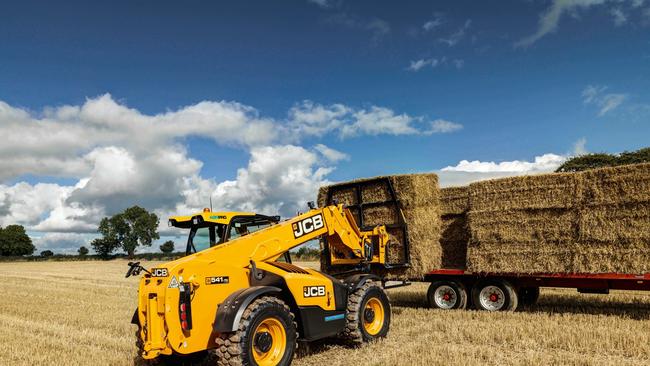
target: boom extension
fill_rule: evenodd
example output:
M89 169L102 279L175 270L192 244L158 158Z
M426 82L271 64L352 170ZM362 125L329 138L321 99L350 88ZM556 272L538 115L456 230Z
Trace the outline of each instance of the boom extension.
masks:
M210 255L211 250L218 248L218 255L224 257L231 250L240 254L248 251L250 255L246 260L246 264L250 261L273 261L289 250L307 242L321 237L325 237L329 245L344 254L342 259L338 259L336 264L385 264L386 245L389 237L384 226L379 226L370 231L360 231L350 211L341 205L324 207L325 208L317 208L268 228L205 251L205 255Z

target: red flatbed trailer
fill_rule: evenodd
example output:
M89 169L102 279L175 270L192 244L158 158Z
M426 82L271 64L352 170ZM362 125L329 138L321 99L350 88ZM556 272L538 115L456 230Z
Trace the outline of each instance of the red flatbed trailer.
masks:
M515 310L520 304L529 305L535 303L539 295L539 287L574 288L583 293L592 293L607 294L611 290L631 290L650 291L650 273L642 274L599 273L595 274L585 273L535 273L531 274L515 273L474 273L459 269L439 269L428 272L424 277L426 281L431 283L427 296L430 304L433 308L449 309L465 308L472 305L478 309L491 311L508 310Z

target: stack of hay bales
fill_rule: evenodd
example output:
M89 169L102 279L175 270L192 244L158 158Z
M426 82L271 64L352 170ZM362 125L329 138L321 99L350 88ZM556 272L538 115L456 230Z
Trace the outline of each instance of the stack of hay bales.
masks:
M407 278L414 279L421 278L428 271L441 266L441 248L438 240L440 233L440 214L438 180L436 174L412 174L388 176L357 180L323 187L319 190L318 205L323 207L336 201L349 207L358 224L366 230L378 225L385 225L393 240L387 255L389 263L402 263L406 261L404 245L408 239L410 255L410 266L405 268L397 268L389 270L383 270L378 273L389 278ZM322 270L330 272L326 262L321 261ZM392 186L396 201L390 202L393 198L388 182ZM404 224L406 224L406 233L404 233Z
M501 179L474 183L469 186L470 205L469 222L471 237L467 255L468 269L475 272L529 273L542 272L577 273L638 273L650 271L650 163L600 169L577 173L550 174Z
M650 272L650 163L593 170L580 173L583 177L583 203L579 216L580 251L574 254L574 266L586 272L600 272L635 273Z
M466 269L466 256L467 248L470 237L467 216L469 209L469 187L448 187L440 190L441 224L440 246L442 251L441 258L441 268Z
M468 269L477 272L544 272L570 268L578 237L577 226L577 215L581 185L577 174L565 173L517 177L485 181L474 183L469 186L470 205L469 222L471 234L471 240L467 251Z

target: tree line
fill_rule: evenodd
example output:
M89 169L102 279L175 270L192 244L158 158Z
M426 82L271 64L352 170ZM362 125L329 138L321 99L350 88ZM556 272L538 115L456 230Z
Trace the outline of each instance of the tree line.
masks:
M582 155L569 159L560 166L555 172L575 172L604 167L609 167L633 164L650 162L650 147L649 147L630 152L624 152L620 154L594 153Z
M154 241L160 238L158 231L159 218L155 213L151 213L139 206L134 206L110 217L104 217L97 228L102 237L93 240L90 245L100 258L110 258L116 250L121 249L130 259L134 256L138 247L144 246L151 247ZM23 225L9 225L4 228L0 227L0 256L9 257L16 257L33 255L35 248ZM173 241L169 240L158 247L163 254L170 254L174 252L175 246ZM77 252L80 257L88 255L90 251L86 246L81 246ZM50 249L41 251L40 257L51 257L56 254Z

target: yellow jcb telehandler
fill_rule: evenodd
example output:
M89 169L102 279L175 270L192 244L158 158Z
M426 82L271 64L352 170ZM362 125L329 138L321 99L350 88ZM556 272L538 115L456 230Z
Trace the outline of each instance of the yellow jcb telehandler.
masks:
M187 256L147 270L137 263L131 263L126 276L144 274L140 281L138 306L131 322L139 326L136 335L140 354L144 360L156 360L170 356L178 357L210 353L218 365L286 365L291 363L298 341L310 341L338 335L354 343L362 343L386 336L390 326L391 308L380 277L358 272L340 280L319 271L292 264L289 250L311 240L323 239L330 251L337 254L331 265L357 265L361 268L385 264L389 237L383 225L364 232L359 229L351 213L340 204L317 209L311 202L309 211L287 220L250 213L215 213L207 209L197 215L173 217L168 221L171 226L189 229Z

